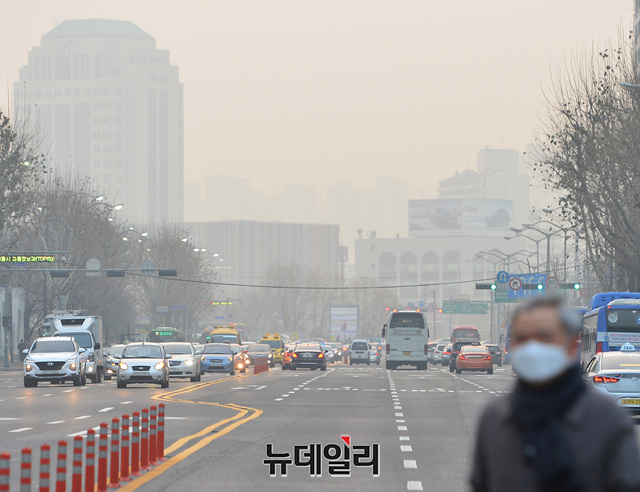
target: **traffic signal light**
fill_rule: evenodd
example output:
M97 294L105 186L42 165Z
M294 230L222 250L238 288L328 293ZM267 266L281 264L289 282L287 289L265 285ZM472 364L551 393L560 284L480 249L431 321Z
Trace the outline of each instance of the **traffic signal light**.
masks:
M489 283L476 283L476 290L496 290L497 286L495 283L487 284Z
M537 283L537 288L538 290L542 290L544 289L544 285L540 283L538 285Z
M567 289L579 290L581 287L580 283L576 282L577 283L565 282L561 283L560 282L559 288L562 289Z
M391 310L389 309L391 308L387 307L385 309L387 312Z
M438 311L438 313L442 314L443 313L443 309L441 308L439 308Z

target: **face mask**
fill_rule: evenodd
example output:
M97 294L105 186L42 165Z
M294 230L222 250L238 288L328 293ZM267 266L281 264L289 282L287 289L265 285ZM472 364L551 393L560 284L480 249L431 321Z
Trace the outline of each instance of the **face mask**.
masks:
M530 341L513 349L512 354L512 359L513 369L523 381L531 383L538 383L548 381L561 374L570 364L570 360L565 348L562 346L554 344L548 344L535 341Z

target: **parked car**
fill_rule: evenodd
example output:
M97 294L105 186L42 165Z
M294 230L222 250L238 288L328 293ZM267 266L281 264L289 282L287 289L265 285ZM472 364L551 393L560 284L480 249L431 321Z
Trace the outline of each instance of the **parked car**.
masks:
M201 372L227 372L231 375L235 375L234 355L229 343L210 343L205 345L201 358Z
M201 359L192 344L188 342L174 342L162 344L166 353L172 356L171 360L169 361L170 377L175 378L190 378L190 382L197 382L201 380Z
M118 368L117 379L117 388L126 388L128 384L137 383L147 383L158 384L163 388L169 388L169 360L171 356L167 355L162 345L158 343L150 342L138 342L128 344L123 351Z
M456 373L460 375L463 370L470 371L487 371L488 374L493 374L493 364L492 357L487 347L482 345L469 345L461 347L457 357L456 366Z
M370 348L368 342L363 339L355 339L351 344L349 349L350 357L350 365L361 363L365 363L370 366L369 352Z
M326 371L326 359L324 351L318 343L305 343L296 345L292 355L292 360L291 369L296 370L299 368L309 368L313 370L320 368L321 371Z
M49 337L38 338L34 341L29 350L23 350L26 356L24 360L24 387L37 387L39 382L48 382L52 384L63 383L67 381L72 381L74 386L86 385L86 372L85 349L79 346L74 337L60 337L55 338ZM42 407L45 412L47 407Z
M118 365L123 351L126 346L125 344L115 344L110 347L105 355L104 372L104 379L109 380L117 374Z

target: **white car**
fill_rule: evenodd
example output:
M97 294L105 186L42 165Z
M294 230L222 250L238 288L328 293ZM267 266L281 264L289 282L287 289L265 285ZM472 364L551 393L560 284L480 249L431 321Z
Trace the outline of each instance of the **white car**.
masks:
M27 354L24 361L24 387L37 387L39 382L46 381L54 384L72 381L75 386L86 385L86 372L85 349L81 348L73 337L43 337L35 340L29 350L22 351Z
M166 353L172 356L169 362L170 377L175 378L190 378L190 382L197 382L201 380L201 374L200 357L191 343L187 342L174 342L162 344Z
M587 365L584 372L584 379L598 390L611 397L621 406L626 408L635 413L640 413L640 353L634 350L597 353Z
M438 344L435 348L433 352L433 362L436 363L441 363L442 361L444 349L446 345L447 344Z
M117 379L117 388L125 388L129 384L133 383L152 384L158 384L163 388L169 388L169 363L170 355L166 354L164 349L161 344L150 342L143 342L139 343L131 343L127 345L122 354L118 368Z

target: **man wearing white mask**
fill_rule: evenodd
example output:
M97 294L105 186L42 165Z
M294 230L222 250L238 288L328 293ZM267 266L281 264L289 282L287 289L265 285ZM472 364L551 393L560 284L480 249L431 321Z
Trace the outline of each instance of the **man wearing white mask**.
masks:
M632 423L623 409L585 384L579 366L576 362L579 348L578 339L582 321L557 298L537 298L529 303L517 307L512 316L509 332L513 367L518 379L512 393L492 402L484 411L479 422L470 480L473 492L609 492L640 492L640 456Z

